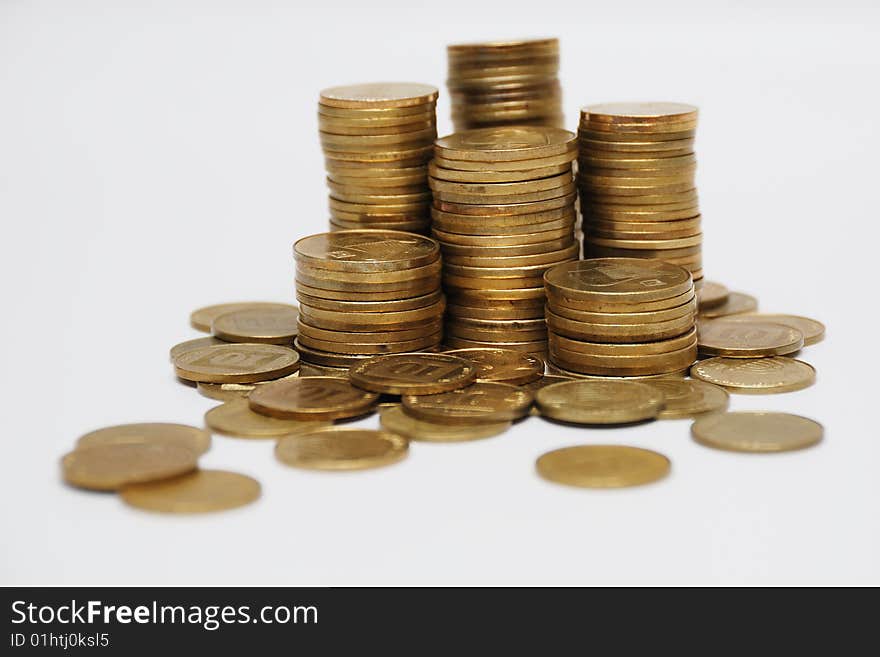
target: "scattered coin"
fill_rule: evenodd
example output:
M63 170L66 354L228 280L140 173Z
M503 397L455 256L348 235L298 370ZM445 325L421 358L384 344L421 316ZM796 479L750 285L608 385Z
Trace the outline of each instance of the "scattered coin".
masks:
M230 312L217 316L212 323L212 331L215 337L228 342L243 343L261 343L290 345L297 334L297 323L299 315L298 311L292 308L250 308Z
M188 351L203 347L224 344L224 341L212 336L213 337L208 337L198 338L182 342L177 344L172 347L169 353L170 359L173 362L176 357Z
M78 439L76 449L122 444L159 444L186 447L198 454L205 453L211 446L211 436L209 432L199 428L182 424L166 423L135 423L105 427L85 434Z
M299 370L299 354L292 349L278 345L264 344L223 344L194 349L179 355L174 361L176 376L189 381L215 383L249 383L280 378Z
M239 473L217 470L197 470L190 473L163 480L127 485L120 490L121 498L129 505L146 510L167 513L201 513L228 510L246 505L257 500L261 492L260 484L255 479Z
M502 433L512 426L510 421L490 422L475 424L447 424L422 420L408 415L399 404L393 404L379 409L381 427L410 440L432 442L457 442L468 441L492 437Z
M455 391L431 395L404 395L401 400L406 413L416 418L432 422L454 424L480 424L486 422L506 421L519 419L527 414L533 401L533 396L530 391L503 383L488 383L480 382Z
M759 321L741 322L719 319L700 322L698 347L701 354L739 358L750 358L790 354L800 350L804 344L804 336L799 330L785 325Z
M773 412L729 412L706 416L695 421L691 429L693 438L701 444L723 450L760 453L789 451L802 449L813 446L821 441L824 433L822 425L810 419L792 414Z
M700 289L697 293L698 302L701 310L713 308L717 307L727 301L730 293L727 287L720 283L704 280Z
M664 407L658 415L658 419L673 419L698 416L705 413L722 411L727 409L729 402L729 395L723 388L703 381L695 380L656 380L645 383L661 391L664 397Z
M297 420L311 420L320 421L354 417L368 413L373 409L378 401L379 395L356 387L344 379L333 377L301 377L272 383L263 386L251 393L248 399L250 409L258 413L277 418Z
M802 361L786 357L775 357L747 359L715 357L698 362L691 369L691 377L720 386L731 392L749 394L764 394L796 391L810 386L815 382L816 373L813 367Z
M542 415L556 420L584 424L623 424L656 418L664 405L663 393L643 383L628 381L601 381L580 380L561 383L543 388L536 393L535 402Z
M146 482L179 475L194 470L197 465L199 453L188 447L177 445L143 442L111 444L76 449L63 457L62 462L63 475L66 482L76 487L105 491L116 490L127 484Z
M621 445L584 445L564 448L549 452L541 456L536 463L537 472L541 477L555 483L584 488L617 488L641 485L654 482L667 476L670 470L670 462L665 456L653 451Z
M275 450L276 457L285 464L297 467L322 470L358 470L379 467L392 464L406 457L408 450L408 442L404 437L385 431L360 429L330 428L303 434L284 437L278 443Z
M445 352L446 354L460 357L477 364L477 380L484 382L500 382L515 385L522 385L539 379L543 376L544 364L542 360L532 355L516 351L497 348L478 348L474 349L461 349Z
M300 376L304 368L301 363L300 371L279 379L275 379L263 382L245 383L209 383L201 382L197 383L197 389L199 393L206 397L220 401L228 401L239 399L247 398L252 391L257 387L273 381Z
M747 323L766 323L781 324L796 329L804 335L804 346L813 345L823 340L825 333L825 326L817 320L805 317L785 314L762 314L747 314L735 315L724 317L725 321L733 321Z
M287 419L272 417L251 411L247 399L236 399L217 406L206 412L204 418L206 425L217 432L227 435L245 438L274 438L285 435L311 431L328 426L330 422Z
M726 300L718 305L709 308L704 307L700 309L700 316L703 318L715 318L744 313L755 312L758 307L758 302L756 298L750 295L738 292L730 292Z
M215 318L223 314L235 311L256 308L281 308L296 309L296 306L292 306L288 304L269 302L234 302L214 305L200 308L193 312L190 317L190 325L197 330L210 333L212 324Z
M477 367L471 362L453 355L432 353L414 353L386 355L368 359L353 366L349 372L349 379L355 385L366 390L388 394L424 395L446 392L470 385L476 379Z

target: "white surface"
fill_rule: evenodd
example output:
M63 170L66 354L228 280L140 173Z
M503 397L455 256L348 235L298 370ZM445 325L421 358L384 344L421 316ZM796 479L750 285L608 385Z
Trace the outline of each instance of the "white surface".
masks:
M749 9L629 2L624 4L476 2L323 3L304 11L291 2L151 2L121 10L116 2L0 2L0 215L3 227L3 353L2 584L317 584L880 583L880 492L877 402L878 86L877 5L834 2L796 10L755 1ZM732 409L772 409L805 414L825 423L827 440L817 449L777 456L734 455L703 448L690 441L687 420L616 430L577 430L530 419L502 437L463 445L414 444L407 462L374 472L325 476L288 469L272 458L272 443L217 437L202 465L250 472L265 486L261 502L238 512L202 517L162 517L128 509L118 498L68 489L59 480L57 460L87 430L109 424L155 420L198 424L214 402L175 382L166 355L171 344L198 335L187 327L188 313L197 306L230 300L293 299L291 241L326 228L326 195L314 113L320 87L385 78L443 83L447 42L521 35L560 35L567 123L575 127L580 104L633 99L692 101L701 107L698 149L707 277L760 296L762 309L814 316L828 323L829 339L802 354L820 373L816 387L789 395L733 398ZM538 480L532 464L541 453L565 445L610 442L656 448L673 459L673 476L656 486L607 493L567 489ZM441 131L449 130L449 105L444 93L439 108Z

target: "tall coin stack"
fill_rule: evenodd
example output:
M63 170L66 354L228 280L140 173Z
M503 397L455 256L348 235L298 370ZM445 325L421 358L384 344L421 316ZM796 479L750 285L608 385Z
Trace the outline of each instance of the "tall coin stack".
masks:
M435 158L430 165L430 185L433 192L432 231L443 253L443 281L448 300L445 344L451 347L501 347L546 356L547 337L544 310L543 272L554 264L579 259L579 246L574 236L576 219L572 164L576 156L576 139L574 133L551 127L510 126L463 131L437 140Z
M546 317L549 334L549 360L552 365L570 375L582 375L622 377L667 375L684 371L697 359L697 337L695 323L697 305L692 277L685 268L660 261L625 258L597 258L558 265L547 271L544 278L547 295Z
M694 143L697 121L697 108L690 105L671 103L610 103L588 106L580 111L578 184L583 221L585 258L613 256L656 259L683 266L689 270L698 286L703 276L701 249L702 240L701 221L694 178L696 166Z
M397 231L368 229L364 230L345 230L314 235L302 239L293 244L296 267L296 292L300 307L298 334L295 344L303 362L320 371L314 373L330 374L335 369L348 368L363 359L380 354L421 351L435 348L442 341L442 321L445 303L441 289L439 245L428 237Z
M448 45L448 77L447 84L452 100L452 118L455 131L501 125L543 125L561 127L564 123L561 101L562 97L561 86L558 79L559 57L559 39L549 39Z
M431 159L433 142L436 137L436 102L439 92L434 86L412 83L373 83L329 88L321 92L318 110L320 136L326 164L331 230L355 228L391 229L426 233L429 225L430 192L427 183L427 162Z

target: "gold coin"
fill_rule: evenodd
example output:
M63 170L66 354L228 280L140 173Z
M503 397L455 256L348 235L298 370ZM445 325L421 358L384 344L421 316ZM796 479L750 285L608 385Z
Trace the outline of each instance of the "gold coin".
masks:
M436 139L436 127L430 122L426 127L413 131L396 132L392 133L386 132L378 134L339 134L331 132L319 131L319 138L322 146L332 150L342 150L356 152L378 150L387 147L398 148L415 146L422 143L428 143Z
M433 155L433 147L429 145L420 145L410 148L397 148L392 150L392 146L378 150L359 152L354 152L339 150L331 150L325 147L323 151L326 165L330 168L337 166L341 163L360 163L366 166L376 164L386 166L391 163L397 163L400 167L407 168L419 165L426 165Z
M439 322L431 325L435 331L423 337L409 340L379 342L329 342L325 340L315 339L308 335L299 335L298 342L302 347L344 354L373 356L414 352L420 352L436 345L442 341L442 328Z
M298 301L310 307L324 310L359 313L364 312L382 312L386 311L395 312L426 307L438 302L443 298L441 290L436 290L426 294L405 299L372 301L368 298L362 301L343 301L311 295L301 291L296 292Z
M244 438L274 438L280 436L307 431L329 426L330 422L314 421L309 421L271 417L255 412L251 410L247 399L237 399L217 406L206 412L204 418L205 424L215 431L226 435Z
M388 331L379 326L377 331L353 331L320 329L302 322L299 324L300 332L299 337L302 344L307 344L302 338L309 338L313 341L331 342L352 344L356 342L377 345L381 347L382 344L421 339L441 330L441 319L439 315L423 324L414 328Z
M471 326L461 324L454 320L450 320L447 324L445 330L447 339L465 339L490 342L504 342L509 340L530 341L547 341L547 329L543 324L540 329L533 329L529 330L521 329L505 331L482 328L475 328Z
M544 287L539 287L503 289L476 289L454 290L449 292L448 297L450 301L455 300L461 304L484 304L488 301L494 302L501 301L524 301L544 299Z
M463 318L502 321L517 320L540 319L544 318L544 309L543 305L519 308L506 305L498 308L493 307L479 308L463 305L448 305L446 312L447 317L456 319Z
M594 246L643 250L678 249L689 247L698 246L702 244L702 233L697 233L688 237L673 239L615 239L599 237L594 234L589 237L589 243Z
M222 344L224 344L224 341L212 336L210 337L197 338L179 343L172 347L169 353L170 358L172 362L178 355L197 348Z
M432 160L428 166L428 173L436 180L464 183L483 183L487 184L502 183L509 183L530 181L562 174L570 175L572 170L571 164L567 163L531 169L512 171L464 171L449 169L439 166Z
M198 470L194 472L169 479L144 483L126 485L119 491L123 501L132 506L146 510L165 513L201 513L228 510L244 506L260 498L261 490L259 482L248 476L233 472L217 470Z
M671 353L687 347L692 347L696 339L696 329L692 327L689 331L670 338L653 340L644 342L594 342L581 339L574 339L551 333L549 342L550 346L590 356L658 356Z
M392 135L404 138L408 135L422 131L436 126L434 107L427 111L419 114L400 117L380 118L371 117L361 118L353 118L333 117L318 113L319 130L322 135L326 134L343 136L359 136Z
M457 442L468 441L492 437L504 432L511 427L511 421L489 422L472 425L449 425L444 423L421 420L406 414L400 405L396 404L379 409L380 421L382 428L411 440L430 442Z
M345 380L333 377L300 377L265 385L251 393L248 400L250 409L258 413L284 419L307 420L328 420L355 417L372 411L378 399L378 395L355 387Z
M353 108L342 108L318 102L318 113L319 117L334 119L357 120L378 119L389 120L409 120L414 116L422 117L426 114L432 115L436 113L436 100L410 106L392 107L382 107L372 104L368 106Z
M690 371L692 377L720 386L732 392L748 394L763 394L789 392L806 388L815 383L816 373L813 367L802 361L786 357L775 357L748 359L716 357L704 360L694 364Z
M655 301L686 293L693 285L690 273L686 269L662 262L637 259L599 258L590 260L574 261L558 265L546 271L544 278L547 289L569 298L591 300L619 300L625 302L642 302Z
M326 281L332 281L334 285L343 284L355 285L365 282L377 284L406 284L412 281L436 275L440 272L441 266L439 259L424 266L395 271L381 272L355 272L333 271L316 267L303 263L296 263L296 277L308 277Z
M825 327L822 323L810 318L799 316L783 314L762 314L744 314L725 317L723 321L734 322L740 322L745 324L756 323L770 323L787 326L801 332L804 337L804 346L815 344L824 339Z
M398 108L418 106L436 101L439 93L436 87L424 84L403 82L378 82L332 87L320 92L320 102L323 106L347 109L372 108Z
M522 171L551 166L570 165L576 158L576 151L569 151L564 154L541 158L531 158L522 160L504 161L496 161L491 163L491 171ZM473 172L487 170L486 162L473 162L465 160L447 159L437 152L432 162L437 166L452 170Z
M726 300L718 305L713 307L700 309L700 316L703 318L713 318L724 317L730 315L746 313L757 311L758 303L755 297L743 293L735 292L730 292Z
M572 206L556 208L542 212L507 215L463 215L432 208L431 217L439 230L454 233L480 235L489 235L524 233L529 234L574 225L577 214Z
M574 182L548 190L528 193L505 195L490 195L463 193L454 193L438 191L433 192L434 207L451 208L458 204L471 205L477 205L481 207L486 207L483 203L519 205L551 201L562 198L573 198L575 191ZM493 205L493 210L499 206Z
M580 248L579 244L573 242L557 250L543 253L505 257L486 257L490 254L470 257L466 256L446 256L444 262L449 265L472 267L505 268L503 267L517 268L543 264L547 265L578 257Z
M536 468L539 475L549 481L570 486L585 488L618 488L648 484L666 477L670 470L670 462L665 456L653 451L621 445L583 445L558 449L542 455L536 462Z
M312 276L297 268L296 273L296 284L298 289L302 286L322 290L321 294L330 298L350 299L353 294L396 292L390 298L405 298L422 295L436 290L440 285L439 270L435 273L422 277L408 280L385 282L370 282L376 275L365 276L363 282L333 279L320 275ZM338 295L328 295L323 291L342 293ZM373 299L381 298L374 295Z
M676 351L658 355L636 356L590 355L563 349L551 340L547 346L552 360L565 368L589 374L623 376L669 373L679 371L692 365L696 359L697 353L696 343Z
M719 319L703 321L699 324L699 349L701 354L741 358L750 358L790 354L800 350L804 344L804 335L798 330L786 325L757 321L752 321L745 323Z
M590 142L601 141L616 143L637 143L641 144L688 140L693 139L697 131L693 128L672 132L613 132L596 130L592 125L588 126L581 124L578 130L581 141L586 140Z
M63 457L62 466L64 479L69 485L94 490L116 490L127 484L145 482L183 474L196 469L199 453L188 446L150 442L129 442L79 448Z
M217 383L248 383L280 378L299 370L299 356L293 349L272 344L251 344L242 343L209 346L191 350L179 355L174 362L176 376L188 381Z
M211 446L211 436L209 432L199 428L182 424L166 423L137 423L105 427L85 434L79 438L75 449L79 449L119 444L160 444L186 447L198 454L205 453Z
M190 315L190 325L197 330L210 333L213 320L220 315L235 311L256 308L291 308L296 310L296 306L286 304L267 302L237 302L220 304L199 308Z
M458 132L435 140L436 154L445 159L484 162L522 160L553 157L576 152L577 139L575 134L561 129L537 126L503 126Z
M580 380L561 383L543 388L536 393L535 402L542 415L556 420L582 424L623 424L656 418L664 403L663 394L643 383L624 381L595 381Z
M481 424L485 422L506 421L518 419L527 414L534 398L531 392L506 383L480 382L453 391L431 395L404 395L401 400L406 413L419 419L446 424Z
M428 180L433 191L486 196L520 194L557 189L571 183L573 179L569 172L565 172L552 176L515 182L478 183L469 181L463 182L444 181L433 177Z
M698 113L697 107L681 103L661 102L616 102L589 105L582 108L581 113L582 120L587 120L607 123L644 121L660 123L664 122L695 121Z
M671 157L693 154L695 141L693 136L667 141L644 141L634 138L627 141L605 141L599 136L592 138L579 129L579 142L582 154L593 154L622 153L651 155L660 154ZM602 134L593 132L593 135Z
M547 309L546 322L549 330L557 335L588 342L625 343L649 342L653 340L663 340L676 337L692 329L694 325L693 316L685 316L680 318L643 324L628 324L587 323L577 319L572 319L555 314Z
M199 382L196 387L199 393L206 397L221 401L229 401L237 399L245 399L257 387L263 385L272 381L299 376L301 372L296 372L286 377L265 381L250 383L211 383Z
M721 387L698 380L669 380L654 380L645 383L654 387L662 392L664 397L664 407L658 416L661 419L675 419L698 416L705 413L723 411L727 409L729 402L729 394Z
M402 329L422 327L441 316L445 308L445 299L426 307L409 310L383 313L379 312L358 313L323 310L309 307L304 304L301 308L302 323L321 329L332 330L350 331L360 329L367 331L373 331L396 328Z
M518 203L484 204L447 202L440 200L435 200L434 207L445 212L478 216L487 216L527 214L533 214L555 209L572 207L576 195L573 191L563 196L546 200Z
M555 363L551 360L547 360L547 371L551 374L561 375L570 379L603 380L601 381L637 381L648 382L660 379L684 379L688 373L687 369L667 373L644 375L622 376L586 374L564 368Z
M424 296L438 292L437 277L430 277L420 280L418 284L403 290L367 291L354 291L346 289L338 290L327 290L307 284L299 280L295 281L297 293L302 293L312 297L319 297L325 300L336 301L359 302L367 301L372 302L394 301Z
M362 361L350 369L349 378L353 384L366 390L388 394L426 395L446 392L470 385L476 379L477 368L472 362L452 355L432 353L407 353L380 356Z
M693 321L697 310L696 298L691 296L685 303L658 310L635 312L601 312L587 311L576 308L570 308L555 298L548 298L547 309L558 317L588 324L630 325L635 328L656 323L689 318Z
M564 219L541 225L547 230L525 233L509 233L504 235L490 234L482 234L470 235L444 231L437 227L437 221L432 227L432 235L446 245L451 244L474 247L505 246L516 246L546 242L553 239L572 238L575 222L575 217L571 215Z
M276 457L283 463L296 467L321 470L358 470L379 467L395 463L406 457L408 452L408 441L403 437L391 432L361 429L331 428L283 438L277 443L275 451Z
M369 357L368 355L353 355L336 353L307 347L296 340L294 345L305 361L313 365L336 368L345 368L346 372L353 365Z
M822 440L824 431L822 425L815 421L804 417L785 413L771 412L728 412L708 415L695 421L690 430L695 441L709 447L732 451L759 453L768 453L798 450L814 446Z
M292 308L251 308L223 314L215 318L212 324L212 331L215 337L225 341L239 343L244 342L289 345L297 335L298 311Z
M476 380L483 382L500 382L515 385L523 385L542 378L544 370L544 364L542 360L532 355L516 351L497 348L480 348L476 349L459 349L446 352L446 354L460 357L476 364Z
M709 281L703 281L701 288L697 291L697 298L701 311L706 309L715 308L725 303L728 298L730 293L727 287L720 283Z
M691 287L681 294L652 301L638 301L626 302L616 298L603 299L599 296L588 300L573 298L566 292L558 292L556 288L548 286L546 290L548 305L552 311L562 315L564 308L574 312L565 312L566 316L576 319L586 319L579 314L583 312L608 314L625 313L655 312L678 307L692 302L695 296L695 291Z

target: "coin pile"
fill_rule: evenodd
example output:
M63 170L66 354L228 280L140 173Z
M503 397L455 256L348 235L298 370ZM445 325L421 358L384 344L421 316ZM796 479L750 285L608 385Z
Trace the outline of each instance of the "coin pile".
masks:
M696 166L694 143L697 121L697 107L674 103L608 103L584 107L581 111L579 134L578 184L584 231L584 257L624 257L658 259L685 267L691 272L698 287L703 276L701 253L701 221L694 178Z
M448 75L447 84L452 100L452 118L455 131L483 127L506 125L540 125L560 127L564 124L561 86L558 79L559 57L559 43L557 38L451 45L447 47L448 59Z
M414 83L371 83L329 88L321 92L318 109L320 137L326 164L331 229L370 228L426 232L429 224L430 191L427 186L426 165L432 154L432 145L436 135L436 102L439 91L433 86Z
M309 374L333 374L332 368L343 371L362 360L378 354L422 351L436 347L442 341L442 320L445 304L440 284L440 250L436 241L419 235L398 231L369 229L365 230L345 230L314 235L298 240L294 246L296 269L296 292L300 305L298 335L295 345L303 360L314 368Z
M684 268L666 262L626 258L598 258L556 265L543 275L547 294L546 318L549 335L549 361L564 373L619 377L664 375L684 371L696 360L697 346L695 290L690 273Z
M443 254L443 284L449 300L446 328L446 345L457 348L500 347L542 355L546 354L546 327L543 314L544 295L542 278L544 271L555 264L578 259L580 249L574 234L576 223L572 162L576 156L576 137L570 132L555 128L535 126L506 126L465 131L436 140L436 155L429 168L431 188L433 192L432 234L440 243Z

